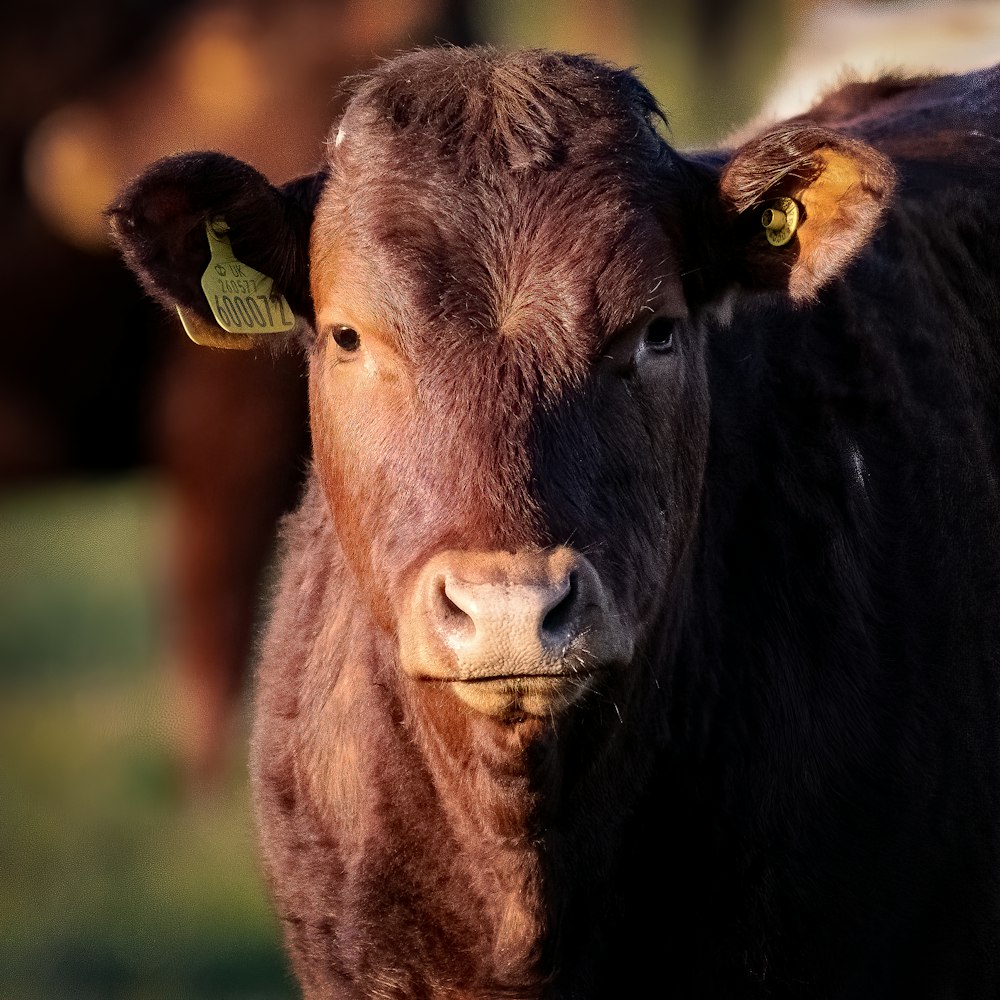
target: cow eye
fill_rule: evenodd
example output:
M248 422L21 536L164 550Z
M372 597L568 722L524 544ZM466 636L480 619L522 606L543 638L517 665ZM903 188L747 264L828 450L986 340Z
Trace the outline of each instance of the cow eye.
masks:
M356 351L360 345L360 337L355 329L345 326L335 326L332 331L332 336L337 345L342 349L348 352Z
M669 351L673 345L674 322L666 317L658 317L653 319L645 331L643 338L644 345L652 350L661 351Z

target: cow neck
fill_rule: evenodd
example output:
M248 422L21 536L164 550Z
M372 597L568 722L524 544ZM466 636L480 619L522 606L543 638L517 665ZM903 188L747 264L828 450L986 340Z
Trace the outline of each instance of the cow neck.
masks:
M509 955L521 954L520 967L536 969L540 978L559 964L558 949L570 941L556 942L550 928L572 924L572 946L598 957L605 942L590 937L603 912L617 904L615 844L623 842L626 819L640 794L664 735L650 718L664 698L648 662L636 665L645 682L609 692L588 707L577 706L564 718L503 725L473 714L442 687L429 688L432 700L420 699L421 717L412 723L416 746L433 787L440 815L469 865L470 881L490 903L498 935L509 935L502 950Z
M375 628L359 601L323 501L314 495L290 526L300 556L287 564L262 674L265 694L260 713L274 726L287 716L293 728L258 732L258 779L270 818L265 835L266 854L301 977L318 984L314 996L331 994L335 968L359 981L403 982L406 995L537 998L557 988L574 993L602 961L607 942L596 935L604 914L621 911L619 868L624 825L649 773L650 758L663 741L654 724L666 695L647 656L602 692L555 722L500 726L472 713L442 686L413 684L399 671L393 639ZM291 802L284 791L294 781L280 763L287 755L305 795ZM320 854L305 866L298 860L304 843Z
M284 901L283 908L303 938L298 950L335 948L337 954L312 971L322 977L333 964L368 978L376 964L383 979L410 983L410 995L437 995L427 976L456 984L456 996L518 995L526 1000L544 993L566 945L598 958L604 945L590 936L615 896L615 857L623 822L648 772L650 714L662 699L649 664L634 666L647 683L611 690L558 719L502 725L469 711L445 686L414 683L399 670L393 638L376 628L364 610L322 501L297 515L304 566L287 579L289 622L275 617L273 654L280 664L265 667L277 695L296 672L299 728L288 734L300 749L294 756L307 801L289 826L294 842L327 845L331 856L311 870L309 892ZM419 947L441 951L410 967L399 967L399 944L416 926L437 928ZM295 881L281 873L298 849L274 839L272 851L276 887ZM319 901L334 900L338 934L329 939L330 911ZM300 628L305 607L317 630L307 639ZM567 925L567 914L573 929L565 941L553 939L552 928ZM359 941L356 951L341 952L339 941ZM287 647L292 634L304 644L301 651ZM279 713L263 712L273 722Z
M532 842L544 817L539 813L545 800L546 775L556 767L553 757L558 751L544 731L541 720L533 719L515 724L502 724L470 710L445 688L406 682L408 724L443 807L457 830L517 847Z
M461 984L454 996L539 995L546 980L546 930L551 924L544 892L545 867L538 841L542 795L539 779L549 752L543 741L534 740L531 726L497 729L470 722L467 709L448 691L434 685L415 684L399 669L394 638L378 628L366 613L327 514L324 527L313 536L314 552L332 574L323 587L320 627L307 654L298 700L310 706L299 718L312 721L301 733L300 771L310 803L307 837L331 844L337 858L309 891L318 898L339 898L336 920L348 940L378 912L384 915L355 953L336 956L347 969L358 959L358 976L371 979L380 961L397 962L397 945L415 926L434 927L445 958L426 957L425 967L385 966L376 974L409 983L410 995L437 995L443 980ZM410 859L419 859L418 870L410 871ZM386 873L372 881L370 871Z

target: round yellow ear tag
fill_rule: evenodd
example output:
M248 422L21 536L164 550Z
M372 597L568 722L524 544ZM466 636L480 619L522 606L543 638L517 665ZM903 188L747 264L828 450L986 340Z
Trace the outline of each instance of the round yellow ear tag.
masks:
M766 237L771 245L778 247L786 245L791 239L798 225L799 219L799 211L797 203L789 197L783 197L778 199L762 213L761 223L765 230Z

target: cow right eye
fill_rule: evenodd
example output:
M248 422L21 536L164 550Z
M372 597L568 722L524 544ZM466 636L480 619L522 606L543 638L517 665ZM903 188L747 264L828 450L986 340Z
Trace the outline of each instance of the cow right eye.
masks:
M345 326L336 326L332 331L332 336L336 344L342 349L349 352L356 351L360 345L360 338L357 332L352 328Z
M667 352L671 350L673 345L674 322L666 317L656 317L649 325L644 334L643 341L646 346L654 351Z

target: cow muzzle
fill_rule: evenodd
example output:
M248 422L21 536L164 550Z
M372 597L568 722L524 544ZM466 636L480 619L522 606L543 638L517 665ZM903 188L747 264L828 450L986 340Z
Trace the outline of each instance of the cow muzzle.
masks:
M399 628L403 670L415 679L448 683L462 701L482 713L501 718L529 715L549 716L569 706L593 687L604 669L630 660L633 643L593 565L578 552L564 548L519 553L447 551L437 554L419 570Z

